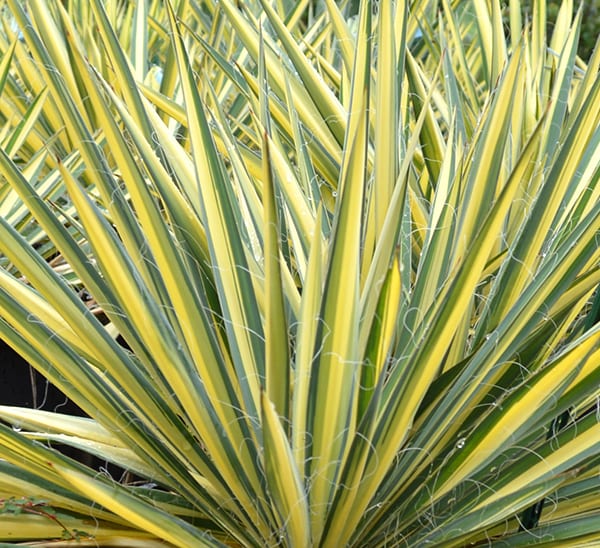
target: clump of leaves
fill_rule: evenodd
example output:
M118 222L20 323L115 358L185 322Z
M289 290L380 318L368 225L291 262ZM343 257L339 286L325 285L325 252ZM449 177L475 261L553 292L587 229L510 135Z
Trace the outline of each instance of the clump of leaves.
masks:
M548 45L542 7L524 28L518 2L510 2L508 40L499 1L361 2L356 19L335 3L200 1L122 3L115 1L9 2L0 42L0 112L4 121L0 163L0 335L90 416L86 418L0 406L0 490L18 498L33 494L72 518L67 527L89 531L100 544L126 537L130 545L359 546L598 542L600 327L597 323L600 213L600 48L585 65L575 55L582 15L565 2ZM51 449L57 443L75 446L148 480L144 485L121 483ZM24 512L17 523L24 528L33 516ZM565 417L561 428L548 430L557 417Z

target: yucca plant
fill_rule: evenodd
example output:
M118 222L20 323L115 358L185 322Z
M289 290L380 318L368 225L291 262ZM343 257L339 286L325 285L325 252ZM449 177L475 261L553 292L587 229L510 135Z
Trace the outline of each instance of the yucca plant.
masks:
M58 546L337 546L583 545L600 541L600 389L599 261L600 49L586 63L576 56L581 14L565 1L548 44L544 2L535 3L531 23L521 21L519 0L512 0L505 20L498 0L361 2L357 17L335 2L142 1L7 1L2 12L0 199L0 336L87 413L89 418L0 406L0 540ZM54 445L70 445L121 467L127 474L115 478L61 455Z

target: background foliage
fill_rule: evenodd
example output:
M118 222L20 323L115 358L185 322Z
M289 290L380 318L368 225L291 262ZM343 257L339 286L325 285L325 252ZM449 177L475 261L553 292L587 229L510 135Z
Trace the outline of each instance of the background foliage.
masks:
M595 45L597 38L600 33L600 2L597 0L590 0L582 3L583 14L581 28L581 33L578 48L578 54L585 60L589 59ZM558 14L561 2L547 1L548 19L548 33L551 34ZM533 12L533 4L530 0L526 0L522 5L524 13L530 16Z

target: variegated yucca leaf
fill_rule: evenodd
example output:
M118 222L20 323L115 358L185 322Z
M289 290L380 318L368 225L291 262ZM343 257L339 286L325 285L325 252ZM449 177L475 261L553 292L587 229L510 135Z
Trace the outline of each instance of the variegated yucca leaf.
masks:
M530 18L522 18L519 0L512 0L505 13L499 0L380 2L200 1L5 0L0 11L0 336L88 414L86 418L0 405L0 542L41 541L39 545L128 546L441 546L599 543L600 335L600 245L600 48L587 61L576 57L581 14L565 1L548 40L544 2L537 2ZM121 467L128 474L116 479L61 454L56 445L67 445Z

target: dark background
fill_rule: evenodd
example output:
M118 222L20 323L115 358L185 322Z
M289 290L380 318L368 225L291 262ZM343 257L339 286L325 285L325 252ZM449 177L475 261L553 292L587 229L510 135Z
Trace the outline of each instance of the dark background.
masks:
M5 343L0 340L0 405L15 406L40 409L79 416L85 416L81 409L67 398L63 393L51 384ZM114 477L119 478L123 471L119 468L77 449L59 444L52 444L60 452L93 468L106 470Z
M13 405L72 414L83 415L78 407L67 399L62 393L31 367L4 342L0 340L0 405Z

